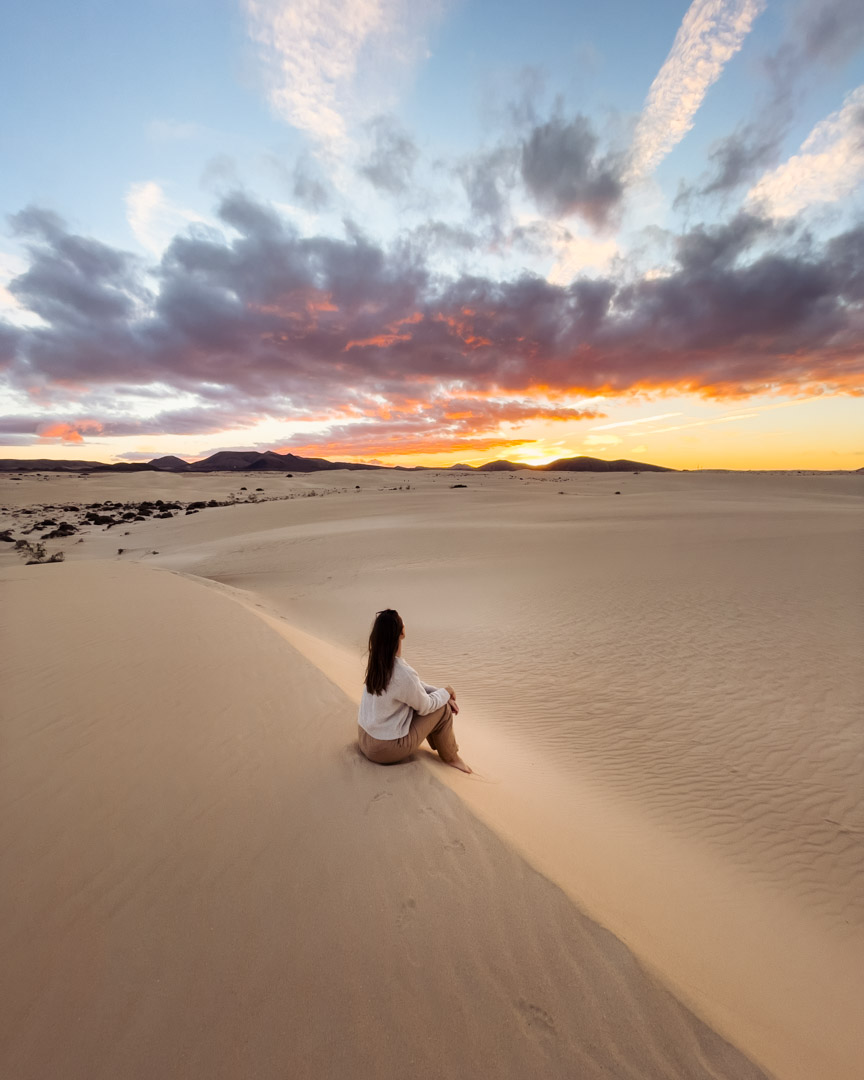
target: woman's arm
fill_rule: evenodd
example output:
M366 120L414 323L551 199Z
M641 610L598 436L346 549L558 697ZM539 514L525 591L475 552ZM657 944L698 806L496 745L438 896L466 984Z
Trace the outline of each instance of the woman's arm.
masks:
M446 686L445 688L448 692L450 696L449 702L454 714L458 715L459 711L459 708L456 702L456 697L455 692L452 687ZM429 693L435 692L436 687L420 682L426 692Z
M426 684L421 681L421 686L422 684L424 690L428 693L434 692L437 688L431 685ZM450 697L454 702L456 699L455 692L452 687L448 685L443 689L446 689L450 695Z
M392 688L393 697L397 700L407 704L420 715L427 715L439 709L450 701L450 690L443 688L427 687L413 671L407 671L403 666L393 673L395 684Z

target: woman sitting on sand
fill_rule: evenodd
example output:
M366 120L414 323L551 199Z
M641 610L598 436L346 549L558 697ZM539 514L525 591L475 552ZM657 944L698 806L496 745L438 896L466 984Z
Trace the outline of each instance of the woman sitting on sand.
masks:
M453 716L459 711L452 687L437 688L422 683L417 674L401 657L402 641L405 636L403 620L395 610L387 609L377 613L369 638L367 667L358 720L359 748L371 762L389 764L405 760L425 739L446 763L467 773L472 771L459 756L453 728Z

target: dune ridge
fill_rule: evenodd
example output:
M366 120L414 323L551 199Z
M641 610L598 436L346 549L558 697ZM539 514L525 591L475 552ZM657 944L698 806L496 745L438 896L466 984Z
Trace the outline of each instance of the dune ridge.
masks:
M3 746L0 827L0 1069L15 1079L129 1077L343 1076L492 1077L668 1077L749 1080L764 1075L643 972L626 948L589 919L478 821L420 759L386 770L365 761L354 746L354 705L260 616L220 590L160 569L95 560L3 570Z
M530 744L475 716L458 727L462 756L482 766L466 783L446 769L435 771L466 805L545 876L560 885L575 903L629 946L657 979L722 1035L773 1074L803 1080L818 1076L856 1080L864 1054L864 1037L857 1022L864 997L864 949L857 927L832 935L785 896L712 857L710 853L645 819L644 807L635 800L626 801L586 772L577 780ZM289 624L282 615L262 611L262 615L354 702L359 701L357 654ZM216 585L236 593L241 603L262 607L259 595Z

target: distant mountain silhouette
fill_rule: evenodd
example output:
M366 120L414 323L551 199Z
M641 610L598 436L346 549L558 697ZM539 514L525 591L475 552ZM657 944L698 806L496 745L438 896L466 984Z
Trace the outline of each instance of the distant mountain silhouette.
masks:
M0 471L14 472L31 471L79 471L90 470L96 463L89 460L65 459L0 459Z
M606 472L664 472L681 471L654 464L623 459L609 461L587 456L561 458L545 465L536 465L500 459L476 466L461 462L450 466L387 466L363 463L332 461L321 458L306 458L289 453L279 454L273 451L220 451L203 460L189 463L174 455L163 456L146 462L122 462L110 464L88 460L70 459L0 459L0 473L47 472L179 472L221 472L276 471L293 473L342 470L503 472L518 471L551 472L555 471ZM796 469L755 471L786 473L838 473L850 475L864 474L864 466L855 470L804 470ZM712 469L705 472L737 472L754 470Z
M578 456L567 458L562 458L537 468L543 471L588 471L597 472L620 471L654 471L663 472L676 470L657 465L623 459L611 461L585 456Z
M498 459L484 464L477 467L477 471L495 472L500 471L514 471L527 468L538 468L538 467L521 464L502 459Z
M489 472L527 470L536 471L585 471L598 472L621 471L676 471L662 466L623 459L609 461L587 456L578 456L567 458L561 458L543 465L531 465L500 459L476 467L476 471ZM464 468L470 468L470 466L458 466Z
M184 471L190 469L190 464L177 456L171 455L153 459L148 463L153 467L170 471Z
M272 471L299 473L341 470L435 471L434 467L425 466L409 467L402 466L392 467L362 463L331 461L321 458L306 458L289 453L281 454L271 451L221 451L199 461L187 462L174 455L163 456L147 462L124 462L111 464L89 461L54 459L0 459L0 472L49 471L100 472L112 471L123 472L148 471L181 472L227 472ZM605 461L594 457L579 456L557 460L545 465L532 465L500 459L478 466L459 463L445 468L449 471L488 472L527 470L534 471L674 471L661 466L627 460Z
M370 464L335 462L320 458L305 458L289 453L281 454L271 451L262 452L222 451L202 460L189 464L189 469L195 471L261 471L306 472L343 469L350 470L376 470L384 467Z

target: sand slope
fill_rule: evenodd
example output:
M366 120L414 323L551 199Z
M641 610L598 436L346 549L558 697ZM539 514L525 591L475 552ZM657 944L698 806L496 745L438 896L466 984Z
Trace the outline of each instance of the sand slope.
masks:
M354 744L355 706L268 623L225 593L166 571L115 562L85 562L8 569L2 573L2 750L0 792L0 1075L18 1080L136 1077L487 1077L750 1078L761 1074L646 976L623 945L589 920L477 820L421 760L385 769L360 758Z

